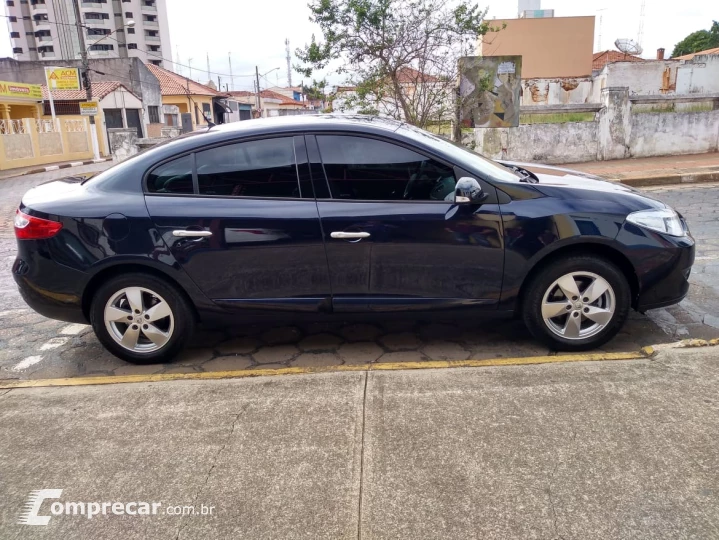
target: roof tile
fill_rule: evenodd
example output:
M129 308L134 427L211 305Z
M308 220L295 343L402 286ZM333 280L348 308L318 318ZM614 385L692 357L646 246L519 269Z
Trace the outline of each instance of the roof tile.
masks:
M158 80L160 84L161 93L163 96L174 95L182 95L223 96L227 94L219 92L208 86L199 83L175 73L150 63L146 64L146 66Z
M642 62L646 61L645 59L618 51L608 50L599 52L593 54L593 63L592 70L597 71L603 69L608 63L621 62Z
M93 99L101 100L106 96L120 87L131 93L123 84L117 81L103 81L99 82L92 82L91 84ZM82 101L86 100L86 92L83 88L79 90L52 90L52 96L54 100L77 101ZM48 100L48 86L42 85L43 98Z

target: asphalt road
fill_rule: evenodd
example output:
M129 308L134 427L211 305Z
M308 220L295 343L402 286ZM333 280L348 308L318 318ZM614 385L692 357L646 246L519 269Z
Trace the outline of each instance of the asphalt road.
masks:
M409 371L340 373L212 381L185 381L57 388L13 389L0 394L0 539L105 538L175 540L231 538L266 539L468 539L711 539L719 532L719 416L717 347L663 352L653 359L527 366ZM48 517L47 526L18 524L32 491L54 489L32 515ZM155 515L127 515L126 502L159 504ZM108 505L104 514L79 513L78 502ZM195 514L170 514L186 506L194 508Z
M475 359L543 355L551 352L534 341L518 322L490 322L482 325L470 320L451 320L436 324L413 320L383 324L300 324L278 327L256 325L198 332L192 345L172 364L135 367L118 360L103 349L87 326L73 325L46 319L28 309L20 297L10 274L15 252L12 218L22 194L33 185L69 174L80 174L105 169L108 163L0 180L0 379L45 378L245 369L293 366L328 366L352 363ZM669 342L691 337L708 338L719 337L719 185L679 186L650 190L657 197L673 205L686 216L698 244L697 261L691 277L692 287L689 297L680 305L651 312L646 316L633 313L621 334L602 350L609 351L636 350L642 346Z

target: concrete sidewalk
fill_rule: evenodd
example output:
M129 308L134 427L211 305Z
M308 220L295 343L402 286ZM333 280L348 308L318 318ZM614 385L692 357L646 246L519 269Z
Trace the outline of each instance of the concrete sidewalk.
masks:
M719 182L719 153L709 153L707 154L671 156L664 157L631 159L568 164L567 168L578 170L605 177L609 179L633 186L647 186L673 184L690 183Z
M338 373L236 380L200 381L11 390L0 396L0 538L67 538L187 539L192 538L645 538L714 538L719 527L719 401L715 395L719 377L718 348L667 350L650 360L471 369ZM52 502L129 502L160 502L158 515L51 515ZM45 499L37 515L52 516L47 527L16 524L31 490L63 489L58 499ZM213 515L169 515L164 510L183 505L214 507Z

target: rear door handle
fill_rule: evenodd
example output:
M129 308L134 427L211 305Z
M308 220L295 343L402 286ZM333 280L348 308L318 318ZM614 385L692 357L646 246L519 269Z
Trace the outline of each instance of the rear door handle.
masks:
M366 232L343 232L339 231L337 232L331 232L331 238L338 239L361 239L370 237L370 233Z
M171 233L176 237L208 237L212 236L212 232L203 230L175 230Z

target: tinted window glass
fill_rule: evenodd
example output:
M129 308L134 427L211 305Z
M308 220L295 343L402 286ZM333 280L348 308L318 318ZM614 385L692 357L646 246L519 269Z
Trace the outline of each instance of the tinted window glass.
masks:
M317 136L321 156L333 198L363 200L432 200L441 201L448 197L452 198L456 181L452 168L439 163L413 151L393 144L373 139L349 136Z
M200 194L212 195L265 197L281 197L300 198L292 137L245 142L224 146L196 153L196 162Z
M192 169L192 156L188 155L164 164L156 168L148 175L147 184L148 191L152 193L182 193L193 194Z

